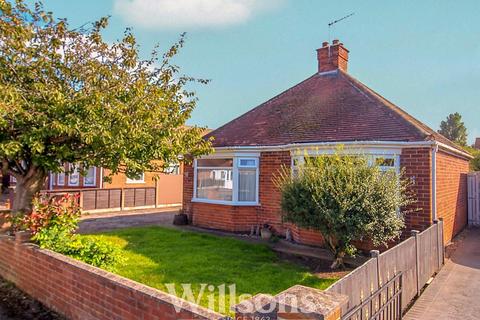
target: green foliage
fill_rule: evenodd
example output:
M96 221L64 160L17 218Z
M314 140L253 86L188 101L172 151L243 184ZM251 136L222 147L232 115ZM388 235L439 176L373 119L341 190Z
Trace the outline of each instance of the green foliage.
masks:
M42 230L33 237L33 240L37 242L41 248L47 249L66 255L94 266L102 268L113 272L119 263L124 261L119 248L110 242L102 238L98 238L94 239L82 237L78 235L66 233L65 231L59 230L54 228L50 229L47 228Z
M447 138L461 146L467 146L467 130L460 114L457 112L448 116L446 120L442 121L440 125L440 130L437 131Z
M126 261L117 267L116 273L125 277L164 291L168 291L166 284L175 284L176 294L181 297L184 292L180 284L191 284L193 293L196 299L201 290L201 283L216 286L224 284L228 287L232 284L236 285L236 299L240 299L242 295L262 293L274 295L294 285L299 284L320 289L325 289L337 279L322 279L309 272L307 268L282 260L267 245L250 243L236 239L159 227L155 226L149 226L104 232L100 235L91 235L85 236L95 239L102 236L121 247L122 255L126 257ZM221 298L219 290L215 290L215 310L222 313L231 314L230 304L234 302L229 294ZM208 290L205 288L204 294L198 302L205 307L209 308Z
M22 217L13 217L12 222L15 230L25 230L30 231L33 235L32 239L42 248L48 249L74 258L85 262L89 264L109 270L113 270L118 263L122 261L119 248L111 243L101 238L96 239L84 238L73 233L77 228L81 211L78 204L78 196L71 196L67 194L59 199L44 197L35 198L33 202L34 203L33 212Z
M108 19L104 18L86 27L72 29L65 19L56 19L38 4L32 9L22 0L17 1L0 1L0 157L1 169L14 175L17 179L17 188L30 191L25 195L29 204L32 197L42 186L48 171L59 172L65 162L78 163L81 169L93 166L108 168L112 174L124 172L131 177L145 171L161 171L164 165L178 161L179 155L197 156L211 151L210 143L202 138L203 128L184 126L198 102L195 94L184 87L192 82L206 83L206 80L180 75L180 68L170 62L184 45L184 35L162 55L155 46L150 58L145 61L139 57L139 47L133 34L127 29L121 39L111 44L104 42L101 32L108 26ZM28 206L20 201L16 201L17 205Z
M281 204L284 212L283 217L285 221L294 223L299 226L316 230L321 232L329 249L335 254L336 259L333 268L342 263L342 258L347 254L351 255L355 253L354 241L369 239L376 245L385 244L399 236L404 225L403 216L406 212L399 214L399 208L403 208L413 202L413 197L409 195L408 188L409 183L394 171L382 172L378 165L369 163L369 157L343 154L339 151L335 155L312 157L305 157L305 164L300 166L298 174L292 175L288 169L276 178L276 183L282 194Z
M474 158L470 160L470 170L473 171L480 171L480 150L477 149L473 147L466 146L464 149L471 154Z

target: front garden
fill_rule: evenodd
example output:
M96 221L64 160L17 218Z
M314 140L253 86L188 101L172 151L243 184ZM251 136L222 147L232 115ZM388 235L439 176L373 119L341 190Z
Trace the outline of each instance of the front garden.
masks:
M231 314L230 306L254 294L261 293L274 295L296 284L324 289L338 279L322 279L316 276L305 267L279 258L267 245L248 243L244 241L187 231L152 226L150 227L132 228L92 235L81 236L98 240L98 238L114 243L121 248L121 253L125 260L117 265L114 272L120 275L166 292L173 293L170 284L174 284L176 295L190 300L188 290L184 291L181 284L191 284L191 292L196 303L224 314ZM225 295L221 295L222 285L225 285ZM236 287L231 290L232 283Z

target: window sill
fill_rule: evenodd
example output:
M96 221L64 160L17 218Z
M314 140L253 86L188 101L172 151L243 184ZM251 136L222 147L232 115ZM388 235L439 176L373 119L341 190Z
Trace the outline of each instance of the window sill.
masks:
M239 202L216 200L202 199L196 198L192 198L192 200L191 201L195 203L202 203L215 204L233 206L260 206L260 203L256 202Z

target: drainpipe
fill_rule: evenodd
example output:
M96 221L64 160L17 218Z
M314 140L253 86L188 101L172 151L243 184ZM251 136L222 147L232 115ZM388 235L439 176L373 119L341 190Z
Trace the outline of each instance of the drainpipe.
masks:
M53 190L53 175L51 171L49 173L49 190Z
M432 166L431 164L432 170L432 217L433 221L437 220L437 183L436 185L437 179L437 172L436 167L437 169L436 160L436 155L438 151L438 145L436 142L434 146L432 149Z
M100 189L103 189L103 167L100 167Z

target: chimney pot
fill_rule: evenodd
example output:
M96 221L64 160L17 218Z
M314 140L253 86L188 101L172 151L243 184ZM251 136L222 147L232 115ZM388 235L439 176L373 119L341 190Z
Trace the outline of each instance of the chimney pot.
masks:
M322 47L328 47L329 43L326 41L322 43Z
M336 45L339 44L339 40L338 39L334 39L336 40L333 40L332 45Z

